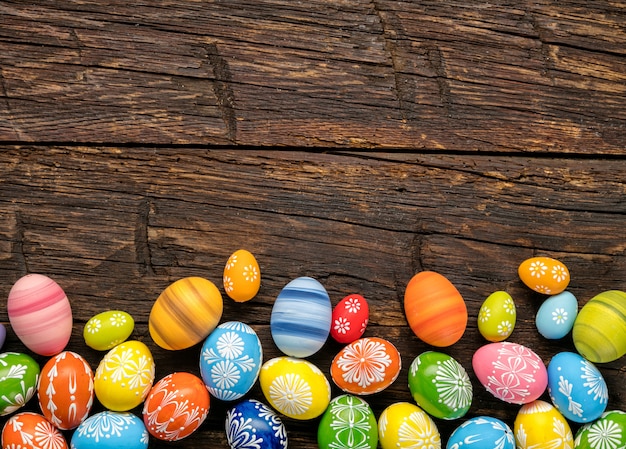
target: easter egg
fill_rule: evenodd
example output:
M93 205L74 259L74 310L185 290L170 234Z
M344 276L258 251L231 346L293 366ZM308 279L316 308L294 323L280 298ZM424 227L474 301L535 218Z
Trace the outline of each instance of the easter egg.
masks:
M487 416L477 416L466 421L455 429L450 436L445 449L515 449L515 441L513 432L506 423L496 418Z
M6 328L1 322L0 325L0 348L2 348L5 342L6 338Z
M604 413L598 419L591 423L588 423L577 430L575 437L575 443L574 447L577 449L622 449L626 447L626 413L618 410L613 410Z
M552 357L547 369L548 375L548 392L553 403L565 418L578 423L587 423L599 418L606 409L608 401L608 392L607 385L601 373L593 364L575 352L561 352Z
M245 395L254 385L261 369L263 354L261 343L256 333L251 327L244 323L236 321L230 321L221 324L208 336L202 347L200 358L200 369L202 378L210 393L219 400L230 401L238 399Z
M33 358L26 354L13 352L0 353L0 417L14 412L24 406L35 394L40 373L40 368L37 362Z
M548 257L534 257L526 260L521 263L518 268L518 274L521 280L526 286L539 293L555 295L564 291L567 287L570 281L570 276L569 271L563 263L555 259Z
M567 421L553 405L541 400L535 400L535 401L525 404L520 408L515 419L513 428L515 437L517 444L517 449L573 449L573 437L571 429Z
M542 303L536 315L535 321L538 332L547 339L558 339L562 338L569 333L573 326L578 312L578 303L576 297L567 290L556 295L551 296Z
M161 348L172 350L179 350L188 348L204 340L215 328L218 324L223 312L223 301L219 289L209 280L199 277L187 277L176 281L167 287L159 296L153 305L149 317L149 331L152 338Z
M223 274L223 284L225 292L229 297L237 302L245 302L255 297L260 288L261 278L260 269L257 261L253 254L246 250L241 249L234 252L229 258L225 266Z
M62 433L41 415L36 413L28 412L21 412L9 418L2 429L1 440L3 448L12 449L67 449L68 445Z
M451 282L441 274L430 271L422 271L413 276L406 288L404 296L404 308L406 317L409 324L416 336L429 345L440 347L450 346L460 339L466 328L468 317L466 305L461 295Z
M413 449L441 449L441 439L439 431L435 423L426 412L416 405L405 402L399 402L391 405L384 409L378 420L379 440L382 449L412 448Z
M472 385L469 377L462 365L449 355L440 352L428 351L417 356L410 365L408 378L410 392L419 407L436 418L449 419L454 419L464 416L470 408L472 400Z
M352 395L341 395L331 400L319 423L317 437L318 447L322 449L358 448L367 449L377 449L378 433L376 417L367 402L360 398Z
M142 420L135 415L129 412L118 412L106 410L95 414L89 417L78 426L74 432L71 439L71 449L148 449L149 435Z
M626 291L612 290L600 293L587 302L580 310L573 325L572 336L576 350L584 357L594 363L607 363L618 359L626 353Z
M210 402L209 394L204 384L200 378L188 372L174 372L157 381L150 391L145 401L142 414L145 426L151 435L161 440L168 441L178 441L192 434L205 420L209 412Z
M520 344L508 342L489 343L481 347L474 353L472 360L473 369L480 383L494 396L506 402L516 404L525 404L533 401L543 394L547 386L547 369L540 357L530 349Z
M87 345L95 350L106 351L123 342L130 336L134 328L134 319L126 312L118 310L110 310L98 314L89 319L85 325L83 331L83 337Z
M143 402L152 386L155 374L155 366L152 355L149 349L144 343L134 340L129 340L111 349L100 362L96 370L94 384L95 394L99 401L107 408L113 411L127 411L137 406Z
M270 321L270 329L272 337L277 347L288 356L304 358L314 354L322 348L328 338L331 326L332 309L329 295L321 283L311 277L299 277L289 282L281 291L277 297L272 309Z
M313 364L304 359L282 356L266 361L262 366L259 378L262 391L269 404L280 413L291 418L301 420L308 420L320 416L326 409L330 401L331 390L329 382L321 371Z
M286 449L288 445L287 431L279 416L265 404L254 399L247 399L238 403L227 411L225 423L226 438L231 449Z
M512 298L507 292L501 291L496 291L487 297L481 306L478 315L478 330L485 339L492 342L498 342L507 339L513 331L516 321L516 310L514 302Z
M331 337L337 342L347 344L361 337L365 331L368 323L369 315L369 307L367 301L363 296L356 294L352 294L345 297L333 308L332 315L332 326L330 332Z
M68 343L71 336L73 321L70 303L63 289L53 280L46 276L39 274L28 274L17 280L9 292L7 304L7 312L12 329L23 344L34 353L44 356L54 355L62 351Z
M94 374L88 362L79 354L69 351L64 351L49 359L41 370L37 391L39 406L45 418L58 428L62 430L74 429L87 417L93 405L94 393Z
M401 368L401 357L395 346L387 340L377 337L363 337L345 346L334 358L331 364L331 376L334 383L345 392L358 395L366 395L380 392L392 384L398 376Z

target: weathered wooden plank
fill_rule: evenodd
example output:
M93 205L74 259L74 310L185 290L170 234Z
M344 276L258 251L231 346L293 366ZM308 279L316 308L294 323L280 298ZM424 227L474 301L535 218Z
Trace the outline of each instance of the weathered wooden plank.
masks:
M12 283L28 271L51 275L65 289L73 307L75 326L69 348L83 354L95 368L103 354L86 347L82 339L82 325L94 314L113 307L129 311L138 323L132 337L147 342L156 359L157 379L177 369L198 373L199 347L173 352L158 348L149 337L147 322L152 303L164 288L179 277L198 275L219 283L228 254L241 247L251 250L259 259L263 282L258 296L249 303L238 304L225 297L223 320L238 319L251 324L260 335L266 359L280 355L271 338L268 322L275 297L288 281L303 274L316 277L325 285L334 304L350 292L360 292L370 301L371 314L367 335L387 338L399 347L404 363L398 380L384 392L367 398L378 416L386 406L398 401L412 401L405 383L413 357L432 348L416 339L407 325L402 306L404 287L414 272L429 269L445 274L457 287L467 302L470 319L462 341L444 350L465 365L474 383L474 401L468 416L493 415L512 424L518 407L497 401L481 388L471 369L471 354L485 342L477 331L476 318L481 302L494 290L506 290L515 298L519 318L510 341L526 344L547 361L557 352L574 349L570 337L557 341L544 340L534 328L534 316L544 297L527 289L517 277L517 265L526 258L540 254L559 258L573 273L570 288L581 305L603 290L623 289L626 266L625 229L626 159L619 157L552 158L470 154L466 155L392 153L228 151L224 150L84 147L4 147L0 148L0 297L6 298ZM214 400L209 417L198 433L180 443L185 447L227 447L222 423L229 404ZM626 393L623 382L624 358L600 367L611 392L609 408L625 409ZM286 419L292 447L315 448L317 420L302 422ZM330 341L310 359L327 374L332 359L342 346ZM437 420L444 442L460 421ZM4 350L25 350L11 331ZM249 396L265 400L257 384ZM0 307L0 321L7 324L6 308ZM151 442L150 447L171 447L170 443Z
M3 26L0 32L0 141L37 141L77 142L275 145L344 148L363 147L448 149L458 151L550 151L623 154L625 114L624 10L619 3L542 2L465 4L461 2L330 2L323 0L301 4L281 1L245 2L154 2L140 5L114 1L103 4L75 0L71 2L48 2L44 5L4 1L0 9Z

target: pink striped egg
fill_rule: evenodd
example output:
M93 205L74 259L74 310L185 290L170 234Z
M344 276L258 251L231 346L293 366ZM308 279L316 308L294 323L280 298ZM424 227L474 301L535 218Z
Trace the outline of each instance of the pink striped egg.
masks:
M53 280L46 276L39 274L28 274L17 280L8 294L7 311L10 323L16 335L26 347L35 353L44 356L53 356L64 350L71 336L73 320L69 301L63 289Z

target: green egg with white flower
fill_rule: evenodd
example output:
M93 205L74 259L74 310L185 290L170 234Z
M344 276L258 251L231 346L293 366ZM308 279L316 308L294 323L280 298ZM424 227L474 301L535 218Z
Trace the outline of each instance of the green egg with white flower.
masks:
M110 310L98 314L89 319L84 327L83 336L86 344L95 350L104 351L108 350L127 340L134 330L134 321L130 314L126 312L118 310Z
M596 420L581 427L577 432L575 436L574 447L577 449L623 449L626 445L626 413L620 410L612 410L604 413Z
M507 339L513 331L516 323L516 308L512 297L506 291L496 291L487 297L482 304L478 314L478 330L485 339L492 342L500 342Z

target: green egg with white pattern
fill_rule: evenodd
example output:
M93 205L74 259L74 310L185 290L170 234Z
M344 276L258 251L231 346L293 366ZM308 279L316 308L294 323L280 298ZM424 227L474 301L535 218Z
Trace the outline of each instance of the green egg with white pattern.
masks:
M513 299L510 294L504 291L497 291L489 295L482 304L478 314L478 330L485 339L492 342L499 342L505 340L510 336L514 329L516 321L516 308Z
M33 358L26 354L14 352L5 352L0 355L0 416L8 415L16 411L26 405L36 392L40 371L39 365Z
M106 351L127 340L134 330L134 321L130 314L124 311L116 310L110 310L98 314L89 319L84 327L83 336L86 344L93 349L101 351Z
M331 400L318 425L318 448L323 449L357 448L368 449L376 449L378 444L378 430L376 418L368 403L359 397L349 394L344 394Z
M465 415L471 406L473 391L469 376L461 364L451 356L441 352L427 351L417 356L413 361L409 369L408 383L411 394L418 406L430 415L434 417L447 420L460 418Z
M596 420L581 427L576 433L574 445L575 449L622 449L626 447L626 413L618 410L612 410L604 413Z

